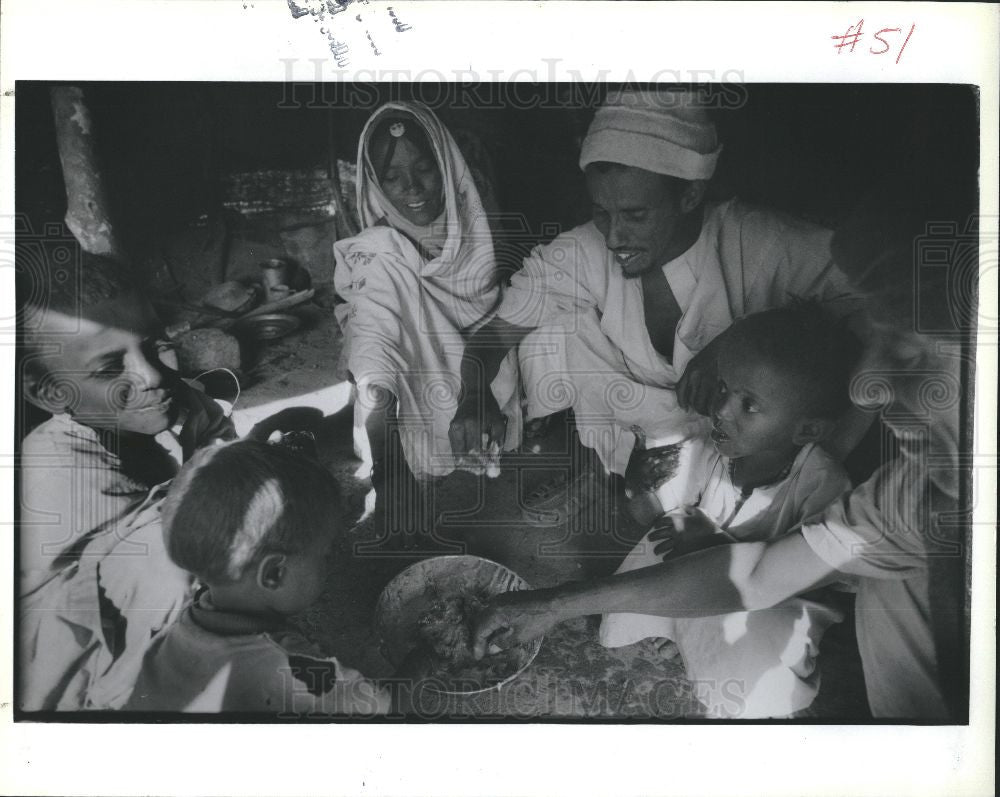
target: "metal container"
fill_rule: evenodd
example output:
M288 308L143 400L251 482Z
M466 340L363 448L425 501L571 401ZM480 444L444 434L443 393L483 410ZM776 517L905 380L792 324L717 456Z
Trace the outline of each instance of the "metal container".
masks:
M262 282L266 291L269 287L281 285L287 285L290 271L289 265L285 260L274 258L276 259L270 259L260 264Z
M430 558L414 564L402 571L384 588L376 605L374 624L376 632L380 637L383 654L394 666L398 666L419 641L419 618L442 596L479 594L491 597L505 592L530 589L529 585L513 571L491 560L471 555L456 555ZM471 695L498 689L515 678L532 663L544 639L538 638L523 647L518 655L516 668L500 682L484 688L461 691L440 690L446 694Z
M254 340L264 341L278 339L298 329L302 322L297 316L283 313L262 313L243 317L236 321L233 327L233 331L236 335L250 338Z

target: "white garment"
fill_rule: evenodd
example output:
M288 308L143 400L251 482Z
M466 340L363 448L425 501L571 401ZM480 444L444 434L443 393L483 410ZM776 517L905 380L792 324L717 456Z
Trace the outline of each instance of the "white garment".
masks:
M610 162L689 180L708 180L713 176L722 148L719 144L715 125L708 114L706 98L697 92L681 91L639 90L629 89L610 92L595 115L582 144L579 165L582 170L594 162Z
M740 317L787 304L792 297L815 297L829 302L849 295L846 279L834 268L829 251L830 231L734 200L706 206L700 238L685 252L662 268L683 312L675 332L672 362L668 362L653 346L645 326L641 279L626 279L593 223L585 224L534 250L511 282L496 315L513 324L535 330L523 339L518 352L529 420L572 407L585 445L595 448L609 472L623 474L639 431L659 444L679 441L705 429L704 420L679 408L674 389L691 358ZM492 385L502 407L517 390L516 370L506 365ZM837 308L842 315L854 304L845 298Z
M158 485L133 512L110 520L85 536L82 550L70 563L55 569L48 580L20 596L18 649L20 668L18 703L23 711L99 709L120 708L129 697L152 637L175 620L190 595L191 577L171 562L164 546L160 510L167 491ZM116 640L121 652L113 651L102 622L101 596L106 593L124 620L124 637Z
M109 451L96 431L60 413L35 428L22 442L20 460L20 514L17 531L20 545L18 654L20 663L18 701L22 711L118 708L127 698L152 635L173 621L189 596L190 576L170 561L162 539L160 509L165 493L164 484L150 489L126 473L118 452ZM212 400L195 390L178 387L174 395L182 407L179 429L162 431L143 456L163 455L159 478L170 478L184 457L212 440L234 437L232 423ZM109 648L101 605L104 597L124 619L124 639L115 639L119 652Z
M469 170L451 134L430 111L420 104L389 103L369 120L359 141L359 162L363 162L366 144L381 111L402 110L414 115L424 129L433 148L444 184L447 237L441 256L428 259L406 235L384 224L385 214L366 170L358 170L358 204L364 229L358 236L335 243L335 282L337 293L347 301L335 311L346 338L341 361L359 387L369 385L385 388L398 398L398 417L403 448L409 466L418 478L448 475L456 466L447 434L461 385L460 368L467 333L486 320L499 299L492 237L487 217ZM360 424L364 408L357 405L356 423Z
M86 544L87 538L104 533L119 523L142 503L149 491L147 486L130 477L124 470L119 456L105 447L96 431L75 421L68 414L58 414L36 427L22 442L20 482L21 511L19 535L22 552L19 590L23 594L51 578L69 562L63 561L74 548Z
M855 610L858 641L870 707L874 716L914 719L946 719L949 715L940 677L934 637L929 557L961 557L961 553L947 550L949 534L941 532L945 524L954 523L955 502L944 501L929 488L925 465L900 458L882 467L868 481L830 506L820 520L804 524L801 533L816 555L836 569L859 577Z
M830 625L843 619L840 612L818 601L796 596L770 609L698 618L671 618L628 613L606 614L600 627L600 642L609 648L627 645L649 637L665 637L676 642L697 696L712 716L726 718L754 718L784 716L809 706L820 686L817 662L821 637ZM706 438L687 441L684 459L688 464L656 492L667 513L695 504L716 524L724 525L727 537L736 542L762 541L782 536L807 518L814 517L851 486L843 468L818 446L809 444L799 452L786 479L757 489L740 505L741 490L730 482L727 459L719 455ZM653 550L657 543L644 537L617 570L621 573L662 563Z

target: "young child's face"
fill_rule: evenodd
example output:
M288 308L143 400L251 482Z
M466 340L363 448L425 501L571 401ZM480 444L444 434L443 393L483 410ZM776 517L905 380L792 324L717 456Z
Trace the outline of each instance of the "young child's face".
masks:
M724 349L719 358L719 387L713 414L713 429L711 436L717 450L726 457L735 458L764 454L792 456L799 446L793 441L802 417L801 380L773 367L761 357L741 346L729 346Z
M331 528L328 532L319 534L308 548L298 553L288 555L286 561L287 573L281 593L273 599L273 609L284 615L293 615L304 611L318 599L325 587L332 558L336 535Z
M59 351L41 354L40 370L44 372L32 390L32 400L48 411L67 411L80 423L94 428L153 435L169 428L175 415L172 399L171 370L177 368L174 354L155 336L160 327L150 307L137 297L121 297L86 309L82 318L49 311L46 315L43 332L58 342Z

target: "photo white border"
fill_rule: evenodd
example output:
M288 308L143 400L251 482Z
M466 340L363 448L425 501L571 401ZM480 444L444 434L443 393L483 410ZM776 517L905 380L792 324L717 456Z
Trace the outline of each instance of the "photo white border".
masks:
M851 726L557 725L408 726L316 725L311 726L11 724L12 450L4 448L0 500L4 530L0 568L2 658L0 662L0 793L11 794L479 794L563 794L973 795L993 793L995 701L995 548L996 474L997 340L994 334L981 338L976 379L976 450L989 464L976 480L973 617L972 713L970 727ZM5 0L0 9L0 223L13 216L15 80L305 80L377 79L393 69L426 80L513 80L741 80L745 82L954 82L980 85L983 235L997 235L998 7L985 4L879 3L819 3L443 2L402 0L365 6L374 15L392 4L413 30L386 40L379 58L355 46L351 68L339 70L313 20L292 18L285 0ZM863 51L836 53L831 38L863 18L868 29L917 26L899 62ZM982 264L981 316L996 323L997 315L996 261ZM0 319L13 319L13 268L1 268ZM12 446L13 396L9 387L2 399L3 437ZM13 374L12 335L0 344L0 369Z

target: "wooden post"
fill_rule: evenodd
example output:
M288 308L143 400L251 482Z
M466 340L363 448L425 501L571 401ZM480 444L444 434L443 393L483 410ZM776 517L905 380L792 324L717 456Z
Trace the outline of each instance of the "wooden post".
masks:
M107 200L94 144L94 128L81 88L76 86L58 86L51 89L51 101L54 117L57 142L67 196L67 210L65 222L86 252L120 258L122 252L107 210Z
M327 110L328 127L327 144L327 168L336 210L335 227L335 238L340 239L353 237L359 234L360 228L357 220L350 215L343 200L342 187L339 177L339 170L337 154L337 141L334 127L335 121L335 114L334 110ZM363 168L360 163L358 169Z

